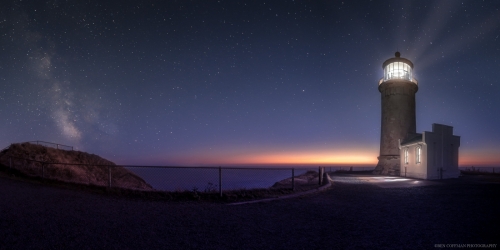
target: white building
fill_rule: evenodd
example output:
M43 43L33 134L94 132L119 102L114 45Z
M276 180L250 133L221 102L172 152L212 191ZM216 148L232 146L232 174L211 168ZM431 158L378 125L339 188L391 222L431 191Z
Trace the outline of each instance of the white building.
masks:
M432 132L425 131L421 134L410 134L403 140L399 142L400 156L401 176L423 179L438 179L457 178L460 173L458 166L458 149L460 145L460 137L453 134L453 127L440 124L432 124Z

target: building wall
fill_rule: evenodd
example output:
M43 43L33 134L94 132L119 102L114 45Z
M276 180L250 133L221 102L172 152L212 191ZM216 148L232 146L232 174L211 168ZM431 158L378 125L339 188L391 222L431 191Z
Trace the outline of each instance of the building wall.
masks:
M429 151L427 155L428 159L428 171L427 179L436 179L457 178L460 173L458 167L458 160L460 141L460 137L453 135L453 127L439 124L433 124L433 132L424 132L421 139L428 145Z
M400 80L390 80L383 83L378 87L381 94L381 107L382 105L381 125L380 156L399 155L398 140L403 139L409 133L415 133L416 131L415 94L418 89L417 85L410 81Z
M401 176L413 178L423 179L427 179L428 172L428 168L427 166L428 162L426 154L427 154L427 145L423 142L407 145L401 147ZM416 151L420 146L421 151L420 162L417 162L417 155ZM405 161L405 150L408 150L408 162Z
M392 79L383 82L379 86L379 90L381 94L381 132L379 161L373 173L375 174L400 176L401 170L400 159L398 159L400 155L398 144L399 140L404 138L409 133L415 133L416 129L415 100L415 94L418 90L418 86L414 82L398 79Z

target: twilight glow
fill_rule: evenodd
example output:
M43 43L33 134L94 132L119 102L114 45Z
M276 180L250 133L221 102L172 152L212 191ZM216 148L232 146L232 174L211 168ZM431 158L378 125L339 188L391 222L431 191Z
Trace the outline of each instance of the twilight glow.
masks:
M211 151L210 153L202 152L192 153L198 157L186 160L187 156L182 156L177 159L170 157L167 159L158 158L157 163L172 161L172 165L191 165L196 166L200 165L225 166L243 165L247 166L264 165L312 165L335 166L357 165L362 166L371 166L376 163L376 157L374 161L373 153L377 150L369 149L353 149L350 151L343 149L328 149L315 148L311 149L288 149L281 151L271 149L263 150L240 151L228 149L224 149L219 151Z

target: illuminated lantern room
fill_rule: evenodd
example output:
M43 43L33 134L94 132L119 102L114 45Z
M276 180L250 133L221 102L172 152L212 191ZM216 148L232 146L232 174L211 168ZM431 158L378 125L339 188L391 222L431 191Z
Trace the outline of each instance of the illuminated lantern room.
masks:
M413 63L409 60L405 58L401 58L399 52L396 52L394 58L391 58L385 61L382 66L384 70L384 76L379 82L379 84L386 81L394 79L405 80L410 81L417 84L417 80L413 78Z

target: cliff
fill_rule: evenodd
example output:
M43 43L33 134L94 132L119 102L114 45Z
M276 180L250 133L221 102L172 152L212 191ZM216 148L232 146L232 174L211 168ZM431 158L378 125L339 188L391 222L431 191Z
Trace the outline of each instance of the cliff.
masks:
M69 182L79 183L103 186L107 186L109 181L108 166L111 172L111 183L113 187L147 190L153 190L153 188L141 178L123 167L117 165L112 162L97 155L87 153L79 151L69 151L47 147L25 142L27 143L15 143L0 152L0 164L7 166L11 166L17 170L27 175L34 176L42 176L49 179L54 179Z

